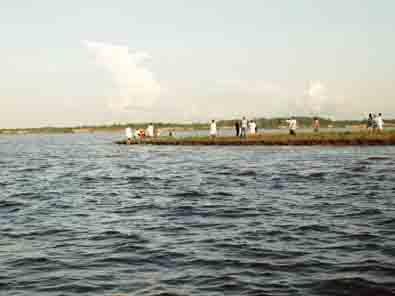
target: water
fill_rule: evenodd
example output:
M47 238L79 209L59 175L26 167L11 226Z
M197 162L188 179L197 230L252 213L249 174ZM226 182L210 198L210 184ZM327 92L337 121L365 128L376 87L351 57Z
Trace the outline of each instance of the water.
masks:
M81 135L0 136L0 295L225 295L395 295L395 147L226 147L118 146L111 143L123 136L115 134L89 134Z

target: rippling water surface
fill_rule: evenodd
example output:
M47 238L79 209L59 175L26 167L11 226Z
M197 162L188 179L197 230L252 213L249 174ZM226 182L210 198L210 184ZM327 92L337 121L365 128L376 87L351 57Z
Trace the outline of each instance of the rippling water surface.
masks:
M121 135L111 134L0 136L0 295L304 295L395 295L395 147L210 147L118 146L111 143Z

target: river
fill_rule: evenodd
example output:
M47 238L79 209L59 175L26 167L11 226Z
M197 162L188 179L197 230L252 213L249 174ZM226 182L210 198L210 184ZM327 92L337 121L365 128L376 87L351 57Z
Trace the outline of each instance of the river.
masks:
M28 296L65 295L329 295L395 295L395 147L291 147L224 147L198 146L190 147L170 146L116 145L112 143L124 135L99 133L91 134L0 136L0 295Z

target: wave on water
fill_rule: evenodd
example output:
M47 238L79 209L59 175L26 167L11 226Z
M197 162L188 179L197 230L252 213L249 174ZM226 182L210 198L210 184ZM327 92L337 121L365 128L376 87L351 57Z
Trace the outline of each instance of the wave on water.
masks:
M124 295L395 295L395 227L394 170L395 148L386 146L362 147L248 147L123 147L111 145L116 135L102 133L93 135L62 135L49 141L44 137L8 137L2 143L0 181L0 295L31 296L54 295Z

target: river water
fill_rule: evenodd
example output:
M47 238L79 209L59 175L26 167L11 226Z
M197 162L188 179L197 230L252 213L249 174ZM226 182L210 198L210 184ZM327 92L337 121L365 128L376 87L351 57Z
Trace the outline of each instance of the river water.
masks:
M395 295L395 147L242 147L118 146L111 143L123 136L118 134L83 134L79 135L34 135L0 136L0 295L27 296L64 295Z

